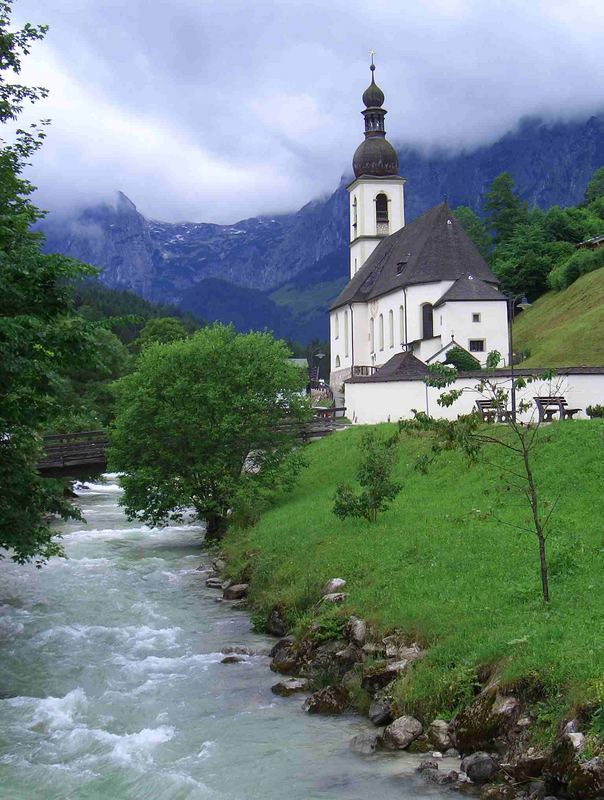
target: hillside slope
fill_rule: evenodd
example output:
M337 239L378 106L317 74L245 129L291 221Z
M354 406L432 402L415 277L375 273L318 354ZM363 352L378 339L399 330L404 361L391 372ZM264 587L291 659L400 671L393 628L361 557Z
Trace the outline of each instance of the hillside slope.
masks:
M529 350L530 355L521 365L526 366L543 366L547 367L604 365L604 268L581 277L563 292L550 292L540 298L515 321L514 328L514 348L516 352Z

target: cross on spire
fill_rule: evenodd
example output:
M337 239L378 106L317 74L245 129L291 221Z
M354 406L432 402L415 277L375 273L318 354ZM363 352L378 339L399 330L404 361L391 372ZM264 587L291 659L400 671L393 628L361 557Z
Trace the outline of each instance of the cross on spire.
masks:
M372 72L375 70L374 59L375 54L376 56L376 51L373 49L369 49L369 53L371 57L371 63L370 68Z

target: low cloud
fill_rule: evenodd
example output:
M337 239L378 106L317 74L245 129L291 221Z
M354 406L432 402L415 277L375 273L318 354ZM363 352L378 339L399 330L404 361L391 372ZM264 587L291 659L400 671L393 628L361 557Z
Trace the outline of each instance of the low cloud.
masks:
M115 0L19 0L16 9L17 21L48 22L51 28L45 42L36 45L26 61L23 79L48 86L52 94L31 112L31 118L51 117L53 122L43 149L36 157L30 176L39 188L38 202L53 211L66 210L113 196L116 189L124 191L146 215L157 219L232 222L245 217L295 210L314 197L332 190L349 169L353 151L362 138L361 95L369 79L367 50L372 46L378 51L376 77L386 95L388 137L393 141L428 148L471 148L501 136L527 114L554 119L587 116L604 108L604 60L601 55L604 26L599 0L530 0L374 0L370 5L359 0L303 1L261 0L174 0L169 4Z

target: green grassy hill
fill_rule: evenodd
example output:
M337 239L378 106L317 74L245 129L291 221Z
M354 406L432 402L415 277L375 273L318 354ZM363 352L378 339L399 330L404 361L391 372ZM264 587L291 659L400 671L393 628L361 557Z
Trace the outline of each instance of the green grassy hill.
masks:
M523 499L501 486L501 471L484 465L470 467L458 453L447 453L425 475L414 469L416 456L428 446L421 439L402 437L397 474L404 488L394 503L374 524L358 519L338 520L331 511L337 483L354 479L362 428L351 428L308 446L308 465L294 490L251 529L230 532L225 544L233 575L252 575L252 597L259 619L276 603L283 603L300 631L314 617L321 586L332 577L344 577L348 596L345 607L326 613L362 615L378 631L398 629L430 646L427 657L414 668L411 679L398 682L395 692L399 710L427 719L439 714L450 716L462 701L473 695L476 670L481 665L497 665L510 685L538 685L545 737L575 704L590 701L603 703L604 641L604 530L599 513L604 475L604 424L596 420L549 425L538 450L537 478L544 498L558 501L548 542L552 601L547 610L541 600L537 543L534 536L510 526L529 523ZM382 425L377 430L392 432L394 426Z
M515 321L514 328L514 348L516 352L529 349L530 355L521 366L540 366L547 367L604 365L604 268L580 277L566 290L559 292L550 292L540 298Z

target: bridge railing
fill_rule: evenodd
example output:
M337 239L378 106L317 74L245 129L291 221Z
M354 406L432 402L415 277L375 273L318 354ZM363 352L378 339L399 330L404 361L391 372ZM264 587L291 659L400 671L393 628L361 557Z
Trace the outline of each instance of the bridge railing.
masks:
M42 471L67 468L72 466L101 465L106 463L106 452L110 442L105 431L82 431L82 432L63 434L50 434L43 437L44 454L37 467Z

